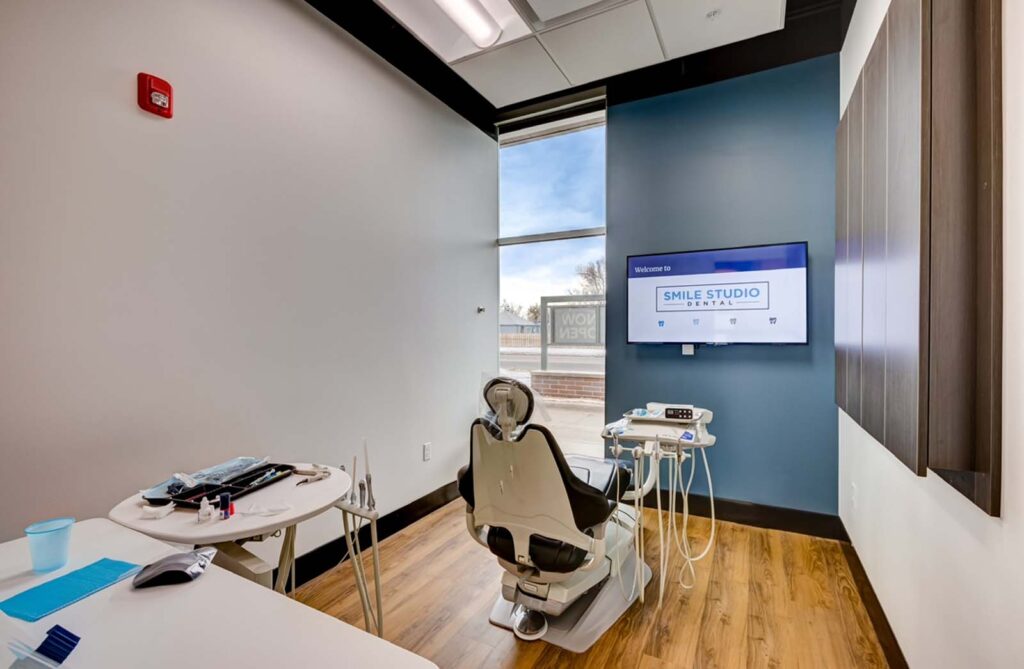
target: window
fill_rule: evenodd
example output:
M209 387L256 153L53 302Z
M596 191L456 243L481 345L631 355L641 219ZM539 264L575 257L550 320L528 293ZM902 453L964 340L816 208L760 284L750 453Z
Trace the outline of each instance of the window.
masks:
M592 117L583 129L509 141L504 137L500 151L500 268L499 361L502 373L526 382L543 398L542 413L536 419L551 428L564 452L602 456L603 445L599 435L604 423L605 313L605 131L602 112L596 122Z

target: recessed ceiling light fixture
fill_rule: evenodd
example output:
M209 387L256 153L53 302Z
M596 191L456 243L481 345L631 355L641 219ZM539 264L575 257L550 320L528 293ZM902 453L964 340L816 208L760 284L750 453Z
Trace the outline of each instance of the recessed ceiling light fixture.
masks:
M434 0L435 4L442 9L473 42L480 49L489 47L496 43L502 32L501 28L479 0Z

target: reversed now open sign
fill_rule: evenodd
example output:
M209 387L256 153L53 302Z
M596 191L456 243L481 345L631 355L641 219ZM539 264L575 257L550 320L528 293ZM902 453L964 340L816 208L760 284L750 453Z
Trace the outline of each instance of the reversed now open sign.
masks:
M560 345L598 345L602 343L601 332L601 305L590 305L588 306L553 306L551 310L552 314L552 343Z

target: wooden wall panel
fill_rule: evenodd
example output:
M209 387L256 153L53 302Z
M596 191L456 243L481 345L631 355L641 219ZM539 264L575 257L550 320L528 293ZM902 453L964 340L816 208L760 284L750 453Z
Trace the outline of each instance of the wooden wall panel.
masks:
M943 0L932 7L932 82L931 226L929 400L929 467L975 503L995 516L999 513L1001 386L1001 25L999 0Z
M1002 196L1001 1L995 0L892 0L837 133L837 399L853 419L920 476L927 466L990 514L999 514L1001 472L1002 266Z
M923 68L924 47L923 34L926 5L919 0L893 0L888 13L887 210L886 244L885 337L886 344L884 445L917 474L924 475L926 465L927 385L921 383L920 376L927 361L927 302L922 309L922 295L927 295L927 258L921 250L928 248L928 197L926 160L928 124L924 112L926 79Z
M976 126L976 110L973 101L973 60L966 57L973 40L973 13L969 3L952 0L935 3L933 22L933 43L943 42L933 53L933 68L942 74L933 80L933 161L931 175L933 185L931 286L936 295L943 296L931 303L931 323L945 326L934 328L931 334L930 404L933 408L930 417L929 466L937 470L971 470L973 465L971 452L960 448L960 444L973 442L975 418L972 387L962 387L962 382L973 375L976 357L976 332L969 324L976 319L975 299L977 285L974 263L976 239L970 226L962 223L973 220L977 205L974 185L973 130ZM959 410L942 412L941 407L959 406Z
M976 223L978 255L976 259L977 279L980 290L978 296L978 348L975 372L977 424L974 462L977 473L973 501L992 515L1000 515L1002 450L1002 389L1003 267L1002 262L1003 228L1002 35L1002 0L978 0L975 5L975 35L976 99L978 119L976 142L978 204Z
M862 409L860 424L878 441L885 442L886 286L887 169L888 21L887 17L883 22L864 66L863 75L864 114L863 119L863 307Z
M835 397L838 408L846 410L847 377L846 373L848 344L847 321L847 253L848 239L847 216L847 117L844 115L839 124L836 135L836 226L834 308L835 376L836 385Z
M860 79L855 87L847 107L848 132L847 215L847 257L845 283L848 291L845 306L845 321L847 353L847 368L846 413L858 423L861 419L862 308L863 246L863 85Z

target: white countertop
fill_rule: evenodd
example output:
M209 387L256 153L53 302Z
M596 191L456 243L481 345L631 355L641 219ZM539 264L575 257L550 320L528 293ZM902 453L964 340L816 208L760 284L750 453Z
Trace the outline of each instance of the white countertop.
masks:
M55 623L80 636L82 640L63 666L72 669L143 667L151 669L180 669L184 666L236 667L255 669L275 667L376 667L424 669L436 666L427 660L307 606L211 565L199 579L188 584L133 590L129 578L32 624L0 616L0 666L6 667L15 659L6 646L12 636L34 648ZM69 565L57 571L43 575L32 573L26 538L0 544L0 599L5 599L28 588L104 557L145 564L176 551L170 546L101 518L79 522L72 527Z
M352 480L346 472L330 466L331 476L324 480L302 485L296 485L305 476L294 474L238 499L235 503L236 514L227 520L215 519L197 523L197 512L193 509L177 509L163 519L146 519L142 517L142 507L145 503L140 493L130 496L112 509L108 516L114 522L160 540L187 545L207 545L272 533L311 518L330 508L350 490ZM244 515L243 511L254 505L268 507L284 502L292 508L274 516ZM297 463L298 468L309 467L304 463Z

